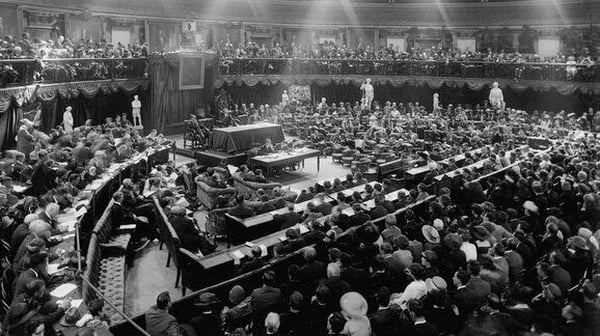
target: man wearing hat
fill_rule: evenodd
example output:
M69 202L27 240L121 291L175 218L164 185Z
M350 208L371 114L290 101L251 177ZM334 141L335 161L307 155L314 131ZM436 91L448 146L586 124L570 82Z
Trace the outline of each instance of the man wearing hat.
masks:
M64 300L57 308L55 304L49 305L45 299L47 295L46 287L44 281L39 280L33 280L27 283L24 289L24 294L14 300L9 309L6 320L3 324L10 335L30 335L36 332L41 332L45 329L50 334L49 330L52 330L52 325L60 320L65 313L71 306L70 300Z
M222 322L220 317L216 309L219 301L215 294L210 292L201 293L194 305L200 310L200 314L190 320L190 324L194 327L197 335L217 335L215 336L223 335Z

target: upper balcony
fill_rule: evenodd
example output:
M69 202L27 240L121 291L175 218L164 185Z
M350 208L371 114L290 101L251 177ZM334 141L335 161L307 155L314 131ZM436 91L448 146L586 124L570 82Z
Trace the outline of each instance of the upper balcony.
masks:
M381 76L428 77L467 78L544 81L568 81L586 83L600 83L600 65L573 65L562 63L507 63L472 61L451 62L435 61L392 60L342 60L320 59L273 59L247 58L220 59L219 66L220 74L224 76L231 75L346 75Z
M106 59L84 58L80 59L72 58L64 59L46 59L42 60L34 59L14 59L0 60L2 70L0 74L0 87L7 87L22 86L36 84L50 84L89 81L128 79L143 79L148 77L147 70L147 60L144 58L120 58Z

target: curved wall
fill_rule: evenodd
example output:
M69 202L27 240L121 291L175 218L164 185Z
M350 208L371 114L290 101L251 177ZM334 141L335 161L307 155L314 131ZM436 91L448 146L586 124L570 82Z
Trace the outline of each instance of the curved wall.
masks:
M439 6L434 2L403 4L379 3L375 4L351 2L353 0L315 1L218 0L211 1L181 0L57 0L52 3L52 8L90 9L92 15L131 16L161 19L188 19L227 22L270 23L280 25L362 26L385 27L401 26L438 27L530 26L566 26L598 24L597 18L600 14L600 2L592 0L540 0L478 3L449 3ZM9 0L4 2L24 5L45 6L42 2L34 0Z

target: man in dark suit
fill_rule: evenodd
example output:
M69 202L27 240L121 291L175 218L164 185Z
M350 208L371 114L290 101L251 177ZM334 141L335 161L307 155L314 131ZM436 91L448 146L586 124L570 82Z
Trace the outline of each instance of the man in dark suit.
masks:
M250 259L243 261L239 267L238 274L244 274L256 269L260 268L266 264L264 260L262 260L262 249L258 246L253 246L251 250L252 255Z
M250 296L250 303L254 311L254 330L258 335L264 324L264 319L268 312L273 311L277 311L281 303L281 290L275 286L276 276L273 271L269 270L264 273L262 277L263 286L253 290Z
M293 226L300 222L300 214L294 211L294 204L290 202L287 206L287 212L283 214L277 214L273 216L274 222L280 225L280 230L283 230Z
M468 262L467 268L471 275L470 279L467 283L466 286L468 290L471 294L471 298L476 306L476 308L480 306L485 302L487 298L491 293L491 284L481 278L479 274L481 270L481 266L478 261L472 260Z
M177 321L175 317L169 313L170 297L169 292L163 292L157 297L156 304L149 309L145 314L145 321L146 331L153 336L157 336L166 335L168 330L174 326L172 325L177 325Z
M21 273L15 282L14 289L14 298L18 298L25 294L26 289L27 285L31 281L39 279L44 281L47 286L48 275L46 273L46 268L48 256L46 252L39 252L31 256L29 263L29 268ZM44 296L47 302L50 298L49 294Z
M55 174L53 170L48 167L47 154L46 150L40 150L39 154L39 161L34 167L31 179L31 187L28 191L28 194L35 196L43 195L49 190L55 187Z
M319 285L324 285L329 289L331 296L332 311L340 311L340 304L339 302L342 295L348 292L352 289L350 285L345 281L341 277L341 271L340 266L336 263L330 263L327 267L327 278L320 281Z
M377 301L379 305L377 311L369 316L369 318L373 332L379 336L387 336L398 335L402 328L401 324L406 320L401 318L401 311L399 307L395 305L390 307L390 299L391 291L386 287L382 287L378 290L377 297Z
M332 205L327 202L325 202L323 194L318 194L315 198L317 201L316 212L320 212L324 215L328 215L330 214L332 209Z
M132 248L136 251L141 250L147 246L151 239L155 239L158 235L154 226L149 223L147 218L143 217L139 217L132 212L126 209L123 205L124 196L121 191L117 191L113 195L114 202L111 208L111 220L113 224L113 230L117 230L122 225L136 224L136 227L132 237L133 239L133 244Z
M301 267L300 272L300 278L303 283L309 286L313 287L316 283L317 280L323 278L326 273L326 265L322 262L317 259L317 254L316 250L312 247L305 247L303 255L305 261L306 261L305 265Z
M200 252L205 255L213 252L215 248L199 231L192 219L186 216L186 209L178 206L173 206L170 213L169 221L171 224L181 242L182 247L194 253Z
M370 212L370 217L373 219L379 218L384 216L388 214L388 210L383 206L384 196L381 194L376 194L374 198L375 208L373 208Z
M453 301L457 307L462 321L466 320L467 317L474 308L471 301L471 296L469 291L466 286L466 285L470 279L470 274L463 269L459 269L453 276L453 282L457 289L453 296Z
M240 194L238 194L235 199L236 206L232 208L229 212L229 214L235 217L242 219L248 218L253 216L254 215L253 211L249 208L245 206L244 196Z
M48 223L54 228L56 227L57 221L56 223L56 218L58 215L60 210L60 206L56 203L48 203L45 208L42 212L38 214L38 218Z
M354 227L359 226L365 223L371 219L371 217L363 211L362 205L358 203L354 203L352 206L353 212L354 210L354 215L350 217L349 223L350 227Z

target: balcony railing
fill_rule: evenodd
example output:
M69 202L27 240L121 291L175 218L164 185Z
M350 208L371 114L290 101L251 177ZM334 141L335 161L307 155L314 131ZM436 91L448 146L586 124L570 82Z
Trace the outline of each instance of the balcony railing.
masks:
M229 58L219 60L220 75L355 75L386 76L419 76L442 77L506 79L554 81L600 82L600 65L572 65L551 63L505 63L470 61L458 62L383 60L341 60L319 59L270 59L252 58L248 59ZM577 71L568 71L569 67Z
M114 79L139 79L147 77L147 60L143 58L109 59L89 59L49 59L45 60L27 59L20 59L0 60L1 67L0 78L0 87L30 85L36 83L42 83L46 84L57 83L64 83L82 81L92 81Z

